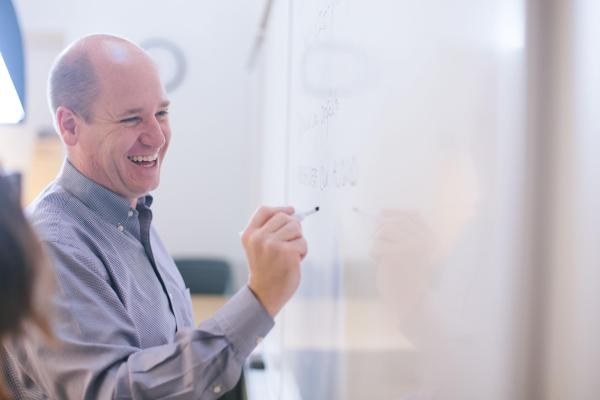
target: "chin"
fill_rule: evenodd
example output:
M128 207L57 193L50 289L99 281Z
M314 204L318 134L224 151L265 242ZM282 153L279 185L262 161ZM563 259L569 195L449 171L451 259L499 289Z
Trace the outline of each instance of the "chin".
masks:
M143 196L154 190L158 187L158 182L155 183L143 185L132 185L131 188L131 193L136 193L135 197L138 198Z
M141 196L142 196L149 193L149 192L153 191L158 188L158 183L151 185L146 187L144 191L143 189Z

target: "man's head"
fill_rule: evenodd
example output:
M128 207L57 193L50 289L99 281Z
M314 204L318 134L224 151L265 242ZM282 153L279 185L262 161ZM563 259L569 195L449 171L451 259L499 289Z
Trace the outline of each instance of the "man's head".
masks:
M134 203L137 198L158 186L161 167L171 136L168 118L168 101L154 65L148 55L139 47L124 39L107 35L92 35L79 40L67 48L58 58L50 73L48 97L57 128L66 146L69 160L84 175Z

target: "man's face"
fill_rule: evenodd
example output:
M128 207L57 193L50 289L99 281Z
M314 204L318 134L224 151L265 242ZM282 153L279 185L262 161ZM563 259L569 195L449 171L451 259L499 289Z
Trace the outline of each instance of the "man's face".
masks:
M100 93L91 110L91 120L80 124L80 133L78 158L79 162L78 166L87 177L132 201L154 189L158 186L160 178L160 168L169 144L171 134L168 115L168 101L156 72L147 59L140 62L124 66L97 66L100 83Z

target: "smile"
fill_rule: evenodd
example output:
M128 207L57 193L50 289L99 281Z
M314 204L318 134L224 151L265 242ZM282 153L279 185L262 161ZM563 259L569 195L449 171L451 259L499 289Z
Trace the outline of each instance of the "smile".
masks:
M141 155L127 156L128 159L137 165L147 167L151 167L155 165L158 158L158 153L156 153L152 155Z

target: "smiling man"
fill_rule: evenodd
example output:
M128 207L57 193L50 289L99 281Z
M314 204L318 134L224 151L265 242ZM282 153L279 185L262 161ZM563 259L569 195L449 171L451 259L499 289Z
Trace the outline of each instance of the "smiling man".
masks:
M176 267L151 223L152 198L148 193L159 185L161 167L171 138L168 111L169 103L153 63L142 49L121 38L105 35L93 35L75 42L60 55L50 74L49 99L57 129L67 149L67 159L59 176L31 206L31 219L55 264L59 289L54 299L56 314L53 325L59 346L50 348L32 339L23 346L31 356L20 357L21 367L13 376L22 389L32 388L30 399L35 396L65 399L212 399L220 397L238 381L244 360L273 325L273 318L298 288L300 276L299 265L307 250L300 226L290 207L258 209L241 237L248 258L249 282L212 318L195 328L189 294Z
M171 135L168 118L168 101L154 67L142 50L105 37L90 37L74 45L58 62L50 78L49 96L51 107L56 112L56 122L69 152L69 161L82 174L96 183L132 201L132 207L140 195L157 188L160 177L160 167L166 153ZM82 89L69 87L71 84L86 86ZM76 81L78 74L83 75L80 83Z

